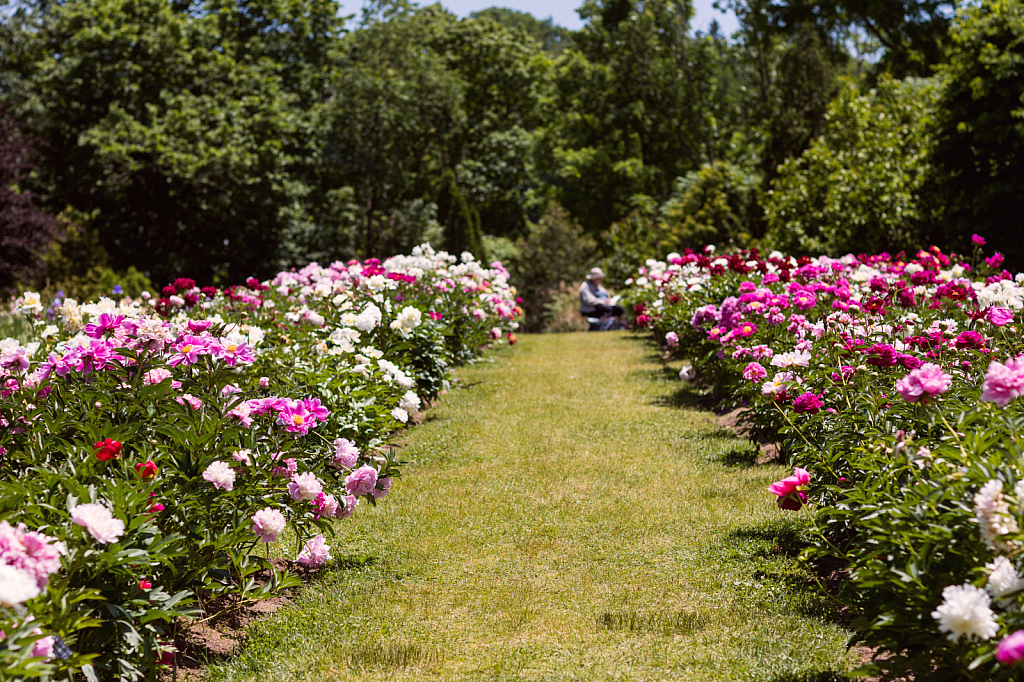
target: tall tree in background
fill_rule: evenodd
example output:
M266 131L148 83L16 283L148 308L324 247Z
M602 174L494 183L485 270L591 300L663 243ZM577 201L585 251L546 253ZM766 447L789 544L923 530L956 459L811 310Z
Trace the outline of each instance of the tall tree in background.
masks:
M42 253L51 239L57 234L57 224L53 217L40 209L35 203L35 197L22 186L28 174L33 168L32 164L35 153L31 139L26 136L23 125L15 119L9 110L0 109L0 289L6 289L14 285L18 280L34 276L39 266Z
M555 92L550 102L549 122L539 140L537 166L551 193L587 231L596 234L643 203L662 202L670 195L675 178L714 160L723 152L730 113L726 106L726 90L719 78L719 55L723 40L712 36L694 37L688 32L692 10L689 0L654 0L642 3L631 0L587 0L579 11L588 24L574 37L573 46L558 61Z
M317 0L286 2L251 0L241 3L169 3L164 0L73 0L20 16L25 29L6 36L2 67L19 74L17 101L35 133L47 143L51 162L41 166L41 183L50 206L70 205L96 215L95 222L107 251L165 281L185 271L200 280L236 281L254 272L268 274L281 237L302 214L298 207L307 190L289 170L308 154L305 112L299 107L304 79L296 74L318 66L274 61L276 57L314 53L308 42L329 42L339 27L336 4ZM305 20L318 16L321 25L335 29L312 30Z
M948 63L942 70L945 84L937 109L938 120L933 179L945 204L946 239L956 248L969 249L968 235L980 233L990 240L990 245L1006 254L1013 266L1024 267L1024 246L1020 238L1024 228L1024 156L1024 126L1022 122L1024 95L1024 2L1002 0L984 0L977 5L965 8L953 32L953 45Z

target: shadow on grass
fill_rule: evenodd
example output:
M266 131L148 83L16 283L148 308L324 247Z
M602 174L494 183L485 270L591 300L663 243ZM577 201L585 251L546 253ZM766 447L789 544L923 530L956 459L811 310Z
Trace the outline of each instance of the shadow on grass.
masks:
M713 459L726 467L747 468L759 465L758 460L759 454L757 450L752 448L743 449L735 448Z
M829 670L819 671L795 673L784 673L771 677L769 682L849 682L858 678L851 678L842 673Z

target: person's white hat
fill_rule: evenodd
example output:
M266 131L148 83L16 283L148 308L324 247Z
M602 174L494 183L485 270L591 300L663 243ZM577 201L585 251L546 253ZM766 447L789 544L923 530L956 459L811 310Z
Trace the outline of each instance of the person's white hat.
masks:
M605 278L605 274L602 269L598 267L594 267L586 277L588 280L601 279Z

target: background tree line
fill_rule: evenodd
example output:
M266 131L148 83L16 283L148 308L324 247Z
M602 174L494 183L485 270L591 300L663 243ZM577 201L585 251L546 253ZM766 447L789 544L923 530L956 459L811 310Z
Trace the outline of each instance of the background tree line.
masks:
M534 321L543 319L559 283L576 280L598 258L620 277L646 258L711 242L811 253L908 249L927 244L966 249L971 232L982 233L1018 267L1024 266L1021 142L1024 138L1024 0L721 0L741 21L734 36L692 31L690 0L585 0L579 10L586 24L575 32L512 10L493 8L461 20L437 5L422 7L400 0L377 0L347 22L335 0L26 0L8 8L0 30L0 286L49 283L89 291L120 280L135 288L187 274L205 283L228 283L309 262L391 255L421 242L511 262Z

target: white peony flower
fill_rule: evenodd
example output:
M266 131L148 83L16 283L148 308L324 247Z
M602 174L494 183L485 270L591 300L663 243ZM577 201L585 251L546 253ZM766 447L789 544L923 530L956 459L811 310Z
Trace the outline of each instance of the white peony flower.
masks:
M367 332L373 329L380 323L382 316L381 310L371 302L356 318L353 325L362 331Z
M691 381L695 378L696 374L694 368L690 365L686 365L682 367L679 373L679 378L683 381Z
M209 465L202 475L203 479L213 484L215 488L231 491L236 478L236 473L227 462L217 461Z
M931 614L939 623L939 630L946 633L949 640L956 643L961 637L973 637L983 640L992 639L998 632L999 626L990 607L991 599L985 591L970 584L947 586L943 591L943 603Z
M421 323L422 315L421 311L411 306L406 306L401 312L395 320L391 323L390 328L399 331L405 338Z
M1006 557L1000 556L985 566L990 572L985 588L994 600L1002 599L1024 589L1024 581L1019 574L1015 566Z
M407 411L399 407L391 409L391 415L397 420L403 423L407 422L409 418L409 415Z
M70 511L71 520L76 524L85 528L93 537L97 541L105 544L115 542L123 535L125 528L124 522L114 517L109 509L100 503L90 503L77 506Z
M995 551L1001 551L1009 548L1010 544L999 540L999 536L1020 531L1017 522L1009 513L1009 505L1004 499L1002 492L1003 485L1001 481L990 479L974 497L976 520L980 527L983 540L988 547Z
M417 394L411 391L407 391L403 396L399 403L399 407L409 413L414 413L420 410L421 405L421 401Z
M0 564L0 607L12 607L20 604L39 595L41 591L34 576L21 569L4 564Z

